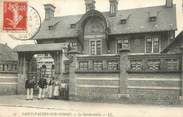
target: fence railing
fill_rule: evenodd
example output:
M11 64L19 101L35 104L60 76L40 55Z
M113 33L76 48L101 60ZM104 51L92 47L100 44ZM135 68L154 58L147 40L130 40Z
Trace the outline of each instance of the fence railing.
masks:
M76 72L117 72L121 71L119 69L119 64L120 66L119 62L120 58L119 60L119 55L105 55L95 56L83 55L79 55L77 58L77 67Z
M16 73L17 71L17 61L6 61L4 62L0 62L0 72L3 73Z
M129 55L129 63L128 72L180 72L181 68L181 56L177 54L168 54L164 55Z

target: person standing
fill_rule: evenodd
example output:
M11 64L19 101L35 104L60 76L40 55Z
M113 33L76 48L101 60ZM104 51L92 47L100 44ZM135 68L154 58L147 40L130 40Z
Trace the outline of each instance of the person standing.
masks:
M64 80L61 80L60 87L60 93L63 99L65 99L65 93L66 85Z
M26 100L33 100L33 89L35 85L34 79L35 77L34 75L32 79L32 77L27 79L25 83L26 93Z
M53 96L53 89L54 81L54 77L49 81L48 86L48 98L52 98Z
M54 84L54 88L53 93L54 99L58 99L58 98L60 94L59 88L60 84L58 80L55 80Z
M47 86L47 80L43 77L44 78L40 78L38 82L39 90L38 99L44 99L45 97L45 93Z

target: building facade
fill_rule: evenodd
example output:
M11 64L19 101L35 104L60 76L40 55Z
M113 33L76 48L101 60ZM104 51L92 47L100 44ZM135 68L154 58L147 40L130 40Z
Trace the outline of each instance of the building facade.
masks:
M178 52L168 52L173 49L167 49L170 45L176 41L175 36L175 31L177 30L176 19L176 7L173 3L173 0L166 0L165 5L125 10L118 10L118 0L109 0L110 9L106 12L102 12L95 10L95 0L85 0L86 10L86 14L57 17L54 16L55 7L50 4L45 4L45 19L38 34L34 38L39 45L60 44L66 43L69 45L64 50L62 47L62 56L59 64L61 65L59 75L56 76L61 79L67 79L69 84L69 99L74 100L118 100L122 99L129 100L133 102L160 102L178 103L183 95L182 76L182 51ZM16 48L19 53L21 49L20 46Z

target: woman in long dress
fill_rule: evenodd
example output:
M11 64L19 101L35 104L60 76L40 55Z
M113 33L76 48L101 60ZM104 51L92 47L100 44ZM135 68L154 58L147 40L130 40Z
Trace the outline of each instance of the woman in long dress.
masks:
M59 99L58 98L60 94L59 89L60 84L58 80L56 80L54 84L54 88L53 95L55 99Z
M50 98L50 100L53 96L53 89L54 81L54 77L49 81L48 86L48 98Z

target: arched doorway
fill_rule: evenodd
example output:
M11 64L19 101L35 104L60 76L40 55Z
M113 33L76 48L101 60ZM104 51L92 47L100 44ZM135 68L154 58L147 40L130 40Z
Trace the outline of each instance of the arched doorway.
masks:
M52 78L53 77L55 77L55 73L52 71L55 71L54 67L53 67L55 63L54 60L54 58L48 53L43 53L41 54L34 54L30 60L29 63L28 73L28 77L32 77L33 75L37 77L36 78L44 77L48 79L48 80Z

